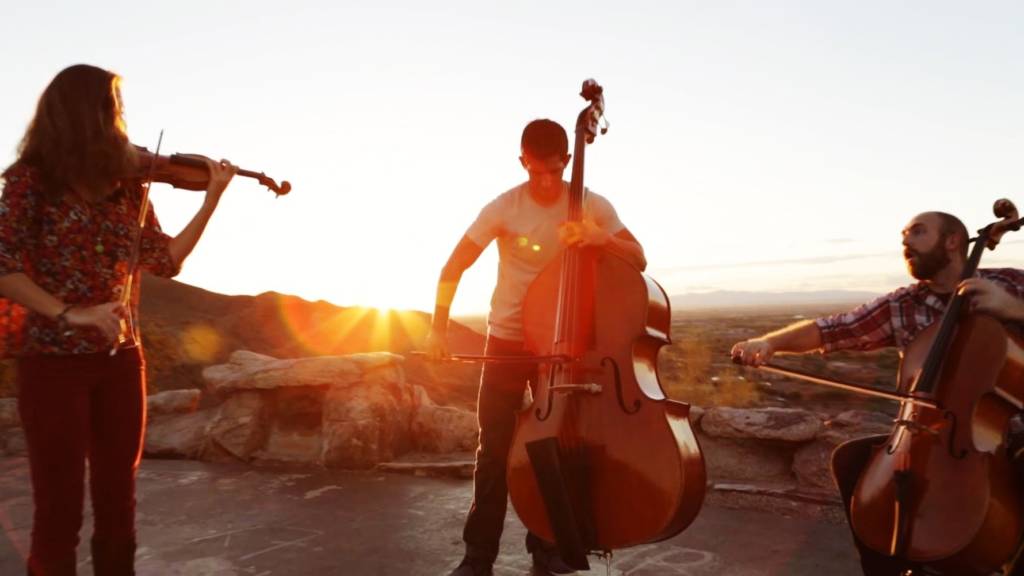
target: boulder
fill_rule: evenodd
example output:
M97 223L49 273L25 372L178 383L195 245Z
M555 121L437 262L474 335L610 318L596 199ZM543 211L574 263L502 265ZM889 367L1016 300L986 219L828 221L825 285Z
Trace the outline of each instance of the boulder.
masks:
M17 398L4 398L0 400L0 430L4 430L10 428L16 428L21 426L17 405Z
M27 447L24 433L21 428L12 428L1 433L4 453L9 456L22 456L27 455Z
M230 355L228 363L208 367L201 372L210 392L220 394L237 390L276 389L287 387L328 386L346 386L362 382L366 373L379 368L393 373L401 370L397 367L403 358L398 355L384 352L356 354L343 356L326 356L290 359L280 359L240 349Z
M182 390L172 390L149 395L146 400L147 404L147 414L151 417L172 414L180 414L194 412L198 407L201 394L200 390L196 389L186 389Z
M892 416L877 412L853 410L844 412L825 422L825 430L813 441L801 447L794 453L792 470L800 487L823 490L834 490L835 486L830 467L832 452L841 444L850 440L876 435L888 434L892 428Z
M143 452L145 456L152 457L175 458L195 458L199 456L205 442L207 429L215 414L216 409L209 409L189 413L175 417L166 416L147 423Z
M229 396L220 407L207 429L206 439L200 452L201 459L209 461L249 460L250 456L264 445L268 430L266 411L267 405L264 393L259 391L242 391Z
M806 410L786 408L760 408L748 409L724 407L709 408L700 419L701 429L709 436L721 438L766 440L793 443L807 442L814 439L823 429L822 417Z
M437 453L462 452L476 450L479 432L476 413L470 411L448 406L426 406L417 410L411 424L414 447L419 451Z
M324 386L282 388L268 392L270 403L268 411L268 435L264 448L253 456L262 463L293 464L310 464L319 465L322 440L323 403L327 390Z
M881 433L887 433L892 429L894 416L880 412L861 410L850 410L840 413L832 418L826 423L830 428L837 429L842 428Z
M688 419L692 427L693 426L698 426L700 422L706 411L706 409L700 406L694 405L690 405L690 411L689 409Z
M321 462L326 466L331 467L364 469L371 468L381 462L390 461L410 448L410 423L412 418L413 398L412 391L402 379L390 380L387 373L367 374L366 381L357 386L333 386L326 393L323 406Z

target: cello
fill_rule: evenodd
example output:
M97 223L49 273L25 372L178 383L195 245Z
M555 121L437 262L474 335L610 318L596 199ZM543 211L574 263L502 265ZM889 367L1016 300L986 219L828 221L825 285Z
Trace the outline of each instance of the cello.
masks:
M1024 407L1024 349L1020 340L1008 334L997 318L972 312L965 307L966 295L958 290L952 297L940 322L933 323L910 344L902 359L898 379L899 390L909 398L933 401L935 408L910 401L902 401L894 427L887 440L875 448L855 487L850 511L851 527L861 542L877 552L936 567L945 572L964 576L989 574L1013 556L1024 534L1019 481L1005 454L1005 437L1010 417ZM1007 201L996 202L995 214L1003 219L980 230L960 280L974 277L985 247L995 248L1001 233L1021 227L1016 208Z
M522 313L526 347L538 360L538 378L531 404L518 415L507 470L510 499L524 526L542 539L557 544L563 560L574 569L589 569L588 553L609 555L612 550L667 539L679 533L695 519L704 498L706 478L703 456L688 419L689 405L667 399L657 377L656 359L659 349L670 342L670 306L664 289L622 257L598 248L569 246L541 272L528 289ZM603 89L593 80L585 81L581 94L590 104L577 116L569 205L569 221L582 221L584 214L583 166L586 145L595 139L604 108Z
M959 576L984 576L999 570L1019 553L1024 527L1019 481L1005 453L1009 419L1024 408L1024 341L991 316L972 312L966 305L967 296L960 290L953 294L941 319L922 331L901 354L896 393L836 381L769 364L760 369L834 387L899 401L900 405L894 425L886 440L872 447L867 463L856 481L848 512L852 531L862 544L877 553ZM961 281L975 276L984 248L994 249L1005 231L1018 230L1024 222L1011 202L1002 200L995 203L994 214L1001 219L980 230L962 272Z

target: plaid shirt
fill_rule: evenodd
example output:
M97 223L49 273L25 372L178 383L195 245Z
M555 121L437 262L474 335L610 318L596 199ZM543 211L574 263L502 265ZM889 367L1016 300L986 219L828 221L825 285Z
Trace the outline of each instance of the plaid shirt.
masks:
M937 295L923 281L912 285L900 288L851 311L817 319L816 324L820 329L824 352L843 350L869 350L891 346L904 350L920 332L942 317L947 305L949 295ZM996 269L979 269L977 275L997 284L1018 298L1024 299L1024 271L1010 268ZM1009 330L1024 336L1024 323L1003 323Z

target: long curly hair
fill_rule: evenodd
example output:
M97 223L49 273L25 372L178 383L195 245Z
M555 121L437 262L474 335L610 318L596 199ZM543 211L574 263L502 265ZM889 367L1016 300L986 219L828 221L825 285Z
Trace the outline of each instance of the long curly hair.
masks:
M120 95L120 76L92 65L78 64L66 68L57 74L40 96L35 114L18 147L18 158L5 174L19 163L37 168L43 189L50 195L60 196L72 185L82 186L92 191L108 190L120 177L131 173L137 162L136 154L127 137Z

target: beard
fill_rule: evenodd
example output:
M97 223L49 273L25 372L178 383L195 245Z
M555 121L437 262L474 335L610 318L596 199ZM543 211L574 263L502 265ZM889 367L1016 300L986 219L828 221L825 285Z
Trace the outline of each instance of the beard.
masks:
M908 270L911 276L918 280L930 280L934 278L936 274L947 266L952 261L945 249L942 241L940 239L933 248L925 252L918 252L905 248L904 253Z

